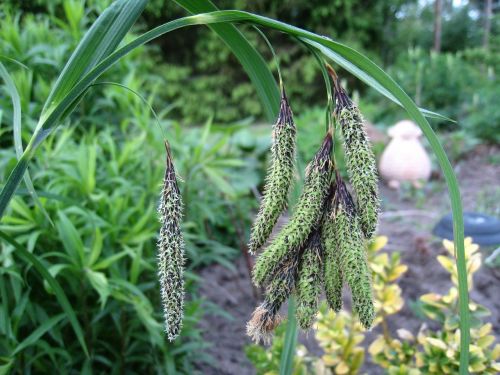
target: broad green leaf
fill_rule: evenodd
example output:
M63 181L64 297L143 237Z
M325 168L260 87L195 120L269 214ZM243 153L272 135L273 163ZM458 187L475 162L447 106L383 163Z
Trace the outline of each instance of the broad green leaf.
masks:
M84 245L77 230L67 216L61 211L58 212L59 219L56 224L57 229L64 248L69 256L70 256L74 264L81 266L84 264L84 256L85 250Z
M110 290L108 280L104 273L94 271L86 268L87 277L92 286L97 292L99 294L99 298L101 303L101 308L103 308L106 302L108 297L110 294Z
M100 228L96 228L95 231L94 238L92 246L86 265L90 267L97 261L101 253L103 246L103 239Z
M116 254L114 254L96 263L92 266L92 269L95 270L107 269L111 265L122 258L129 254L129 250L124 250Z
M398 105L404 107L398 99L389 91L385 87L375 80L367 73L345 58L320 44L309 40L300 38L304 42L318 49L323 54L354 75L369 86L370 86L383 95ZM419 107L420 112L427 117L453 122L455 121L447 117L431 111Z
M0 237L16 248L14 255L18 256L26 262L32 265L34 268L51 287L60 305L69 321L78 340L83 350L87 357L89 356L82 329L78 321L75 313L61 286L50 274L46 265L33 254L27 251L16 241L11 237L3 232L0 232Z
M13 358L5 357L0 357L0 375L6 375L11 373L11 369L14 364L14 360Z

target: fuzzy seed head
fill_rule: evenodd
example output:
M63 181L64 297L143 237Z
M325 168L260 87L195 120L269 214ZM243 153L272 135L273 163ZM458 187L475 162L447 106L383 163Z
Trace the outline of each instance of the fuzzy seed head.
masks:
M158 266L158 272L165 323L165 329L168 340L173 341L179 334L182 326L184 297L184 282L183 278L184 256L184 241L181 230L182 212L182 201L177 182L174 167L168 146L167 147L167 157L166 168L158 212L161 225L159 239L157 244L158 250L157 258Z
M337 174L337 186L334 198L334 207L333 216L335 236L338 243L340 265L344 279L347 283L351 290L353 306L353 310L357 315L362 325L368 330L372 325L375 314L371 281L371 273L368 265L366 251L366 244L358 221L355 207L351 197L344 183Z
M273 275L279 265L286 257L299 251L303 246L307 240L310 233L317 228L320 223L325 199L327 195L331 174L331 167L330 156L332 148L332 138L329 132L322 145L314 158L307 167L303 191L296 206L295 211L289 221L266 249L260 255L255 265L253 272L253 280L255 285L259 286L266 282L270 275Z
M322 278L322 260L323 250L319 231L315 231L310 236L304 248L301 258L296 286L297 304L296 315L299 326L306 331L311 328L318 311L318 300L321 292Z
M288 299L292 292L295 284L295 280L297 276L298 262L298 256L293 256L281 263L271 280L266 289L264 301L254 312L251 319L247 324L247 334L257 343L261 341L265 343L269 343L272 337L272 333L281 321L281 317L279 316L278 312L283 303Z
M254 222L251 232L248 248L250 253L253 254L267 241L279 217L287 205L288 195L292 182L294 170L296 139L296 130L291 109L284 91L282 93L280 111L277 121L273 128L273 140L271 150L271 163L266 178L263 196L259 211Z
M340 263L339 244L337 240L334 220L332 219L334 206L332 201L335 193L336 185L332 182L328 199L327 200L325 214L323 217L321 232L321 238L324 250L323 275L325 293L327 302L330 308L336 312L340 311L342 307L342 299L343 277Z
M378 176L375 158L369 142L367 134L364 128L364 120L361 113L356 105L352 102L338 82L337 81L335 90L336 104L336 115L340 124L343 136L346 163L350 182L355 192L359 218L359 222L364 235L368 239L373 238L377 227L378 217L380 209L380 204L378 188Z

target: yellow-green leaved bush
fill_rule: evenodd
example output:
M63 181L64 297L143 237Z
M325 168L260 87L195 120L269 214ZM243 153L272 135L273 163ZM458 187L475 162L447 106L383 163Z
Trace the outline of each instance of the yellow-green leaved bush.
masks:
M448 256L440 255L437 258L440 264L450 273L453 285L446 296L435 293L430 293L420 297L420 310L426 317L439 323L441 329L433 330L424 325L416 335L402 329L398 330L398 338L393 338L388 332L378 337L371 345L369 350L375 362L386 369L391 374L399 374L401 369L411 374L453 374L458 373L460 360L460 338L459 321L457 313L458 299L457 280L457 271L453 260L454 256L454 247L452 242L446 240L442 242L448 252ZM482 324L483 317L489 313L487 309L471 300L469 305L475 324L471 330L470 360L468 370L472 374L496 374L500 372L500 344L495 344L495 337L492 333L492 324ZM464 244L470 289L472 288L473 274L481 267L481 256L478 246L472 243L472 239L466 238Z

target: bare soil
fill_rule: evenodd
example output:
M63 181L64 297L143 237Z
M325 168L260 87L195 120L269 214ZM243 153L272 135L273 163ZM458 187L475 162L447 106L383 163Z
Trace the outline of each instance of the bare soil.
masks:
M409 302L417 300L421 295L431 292L446 294L451 284L449 275L436 260L436 255L445 253L440 240L431 234L432 228L441 217L451 210L443 177L438 174L421 190L404 189L398 192L381 185L381 193L383 200L383 212L380 223L379 234L389 236L389 242L384 251L399 251L401 255L401 262L410 266L399 282L406 303L402 311L390 317L389 326L392 331L402 327L416 333L423 322L413 313ZM255 370L245 356L244 347L251 343L245 332L245 325L252 312L259 302L252 289L245 258L241 257L235 261L236 273L220 265L212 265L202 270L200 276L204 279L200 291L201 295L231 315L232 319L218 315L206 315L203 321L204 338L213 344L208 353L215 359L212 366L202 365L200 369L204 374L254 374ZM465 211L478 211L490 203L485 201L491 191L500 188L500 164L491 164L492 156L500 154L500 147L490 147L480 146L466 158L454 164L459 178ZM487 320L493 324L496 337L500 336L500 268L483 265L476 274L471 298L489 309L492 314ZM321 353L310 334L308 339L300 338L310 351L317 354ZM383 373L371 363L367 353L364 370L371 374ZM365 342L366 347L379 332L378 327L368 334ZM488 255L484 252L483 259Z

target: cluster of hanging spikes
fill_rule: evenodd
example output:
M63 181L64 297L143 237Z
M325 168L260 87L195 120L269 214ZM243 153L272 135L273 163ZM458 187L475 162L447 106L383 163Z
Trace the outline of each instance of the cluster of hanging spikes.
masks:
M247 325L247 333L256 341L269 342L274 328L280 323L279 308L294 293L297 300L296 316L300 327L305 330L312 328L317 313L320 295L323 288L329 308L337 312L342 308L342 290L345 283L351 291L353 310L366 330L371 327L375 315L370 273L366 255L366 244L373 236L376 230L380 204L378 194L378 179L375 159L363 126L364 120L359 110L341 86L333 69L328 68L334 82L335 104L334 113L343 136L343 143L347 168L355 199L351 195L332 161L333 135L332 130L328 131L319 149L306 169L304 187L290 220L259 255L253 270L253 281L255 285L265 287L264 301L257 307ZM295 129L289 104L283 92L278 120L274 126L271 164L266 180L262 202L251 232L249 248L253 254L268 241L273 228L286 206L291 178L293 174L295 149Z
M318 301L323 288L329 307L338 312L342 306L342 288L346 283L351 290L354 311L365 328L370 328L374 318L374 312L371 282L366 256L366 241L372 238L376 229L379 204L375 159L364 130L362 115L341 86L334 71L330 70L333 79L335 92L335 115L342 131L347 168L356 200L352 198L332 161L333 133L331 129L327 132L320 147L306 169L303 191L289 221L259 256L253 270L253 281L258 286L266 286L264 302L255 310L247 326L247 333L256 340L269 341L274 329L280 322L279 309L294 292L297 298L296 316L301 329L311 329L318 309ZM184 241L181 230L183 204L169 146L166 142L166 167L158 212L160 217L161 227L158 243L158 270L167 337L171 342L178 336L182 327L184 298L183 270L184 266ZM271 163L266 179L263 199L252 229L249 246L250 252L255 253L267 242L276 223L286 207L290 187L293 180L296 143L296 130L291 109L285 93L282 88L280 112L273 130L273 141L271 151Z

